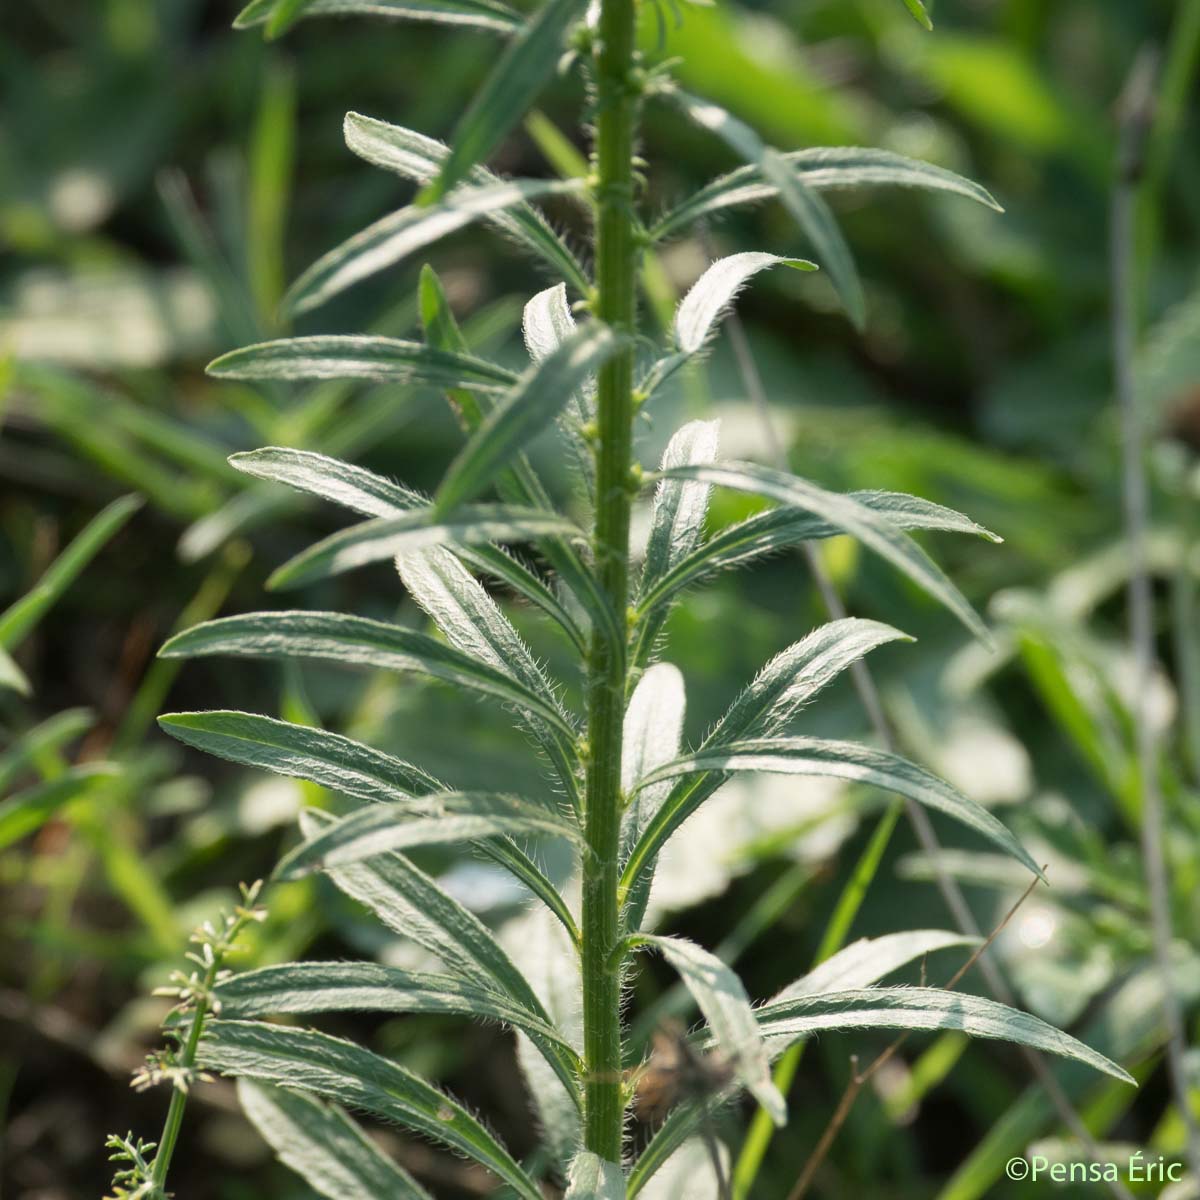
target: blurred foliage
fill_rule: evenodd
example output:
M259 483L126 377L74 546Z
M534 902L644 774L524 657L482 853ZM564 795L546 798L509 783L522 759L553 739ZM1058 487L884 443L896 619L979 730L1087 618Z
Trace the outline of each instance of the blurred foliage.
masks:
M0 412L0 597L23 597L105 504L130 491L146 497L49 608L1 643L30 686L0 691L0 828L26 835L0 852L0 1192L43 1200L97 1195L108 1177L102 1136L111 1127L152 1129L161 1098L130 1093L126 1078L154 1038L162 1007L143 998L173 965L189 928L274 864L300 802L327 802L313 787L247 775L167 744L152 717L206 697L347 731L401 755L412 746L450 783L520 786L518 748L501 722L430 687L305 667L265 677L236 663L179 665L153 656L168 633L217 612L253 608L268 571L332 526L331 514L230 471L225 455L260 443L316 448L422 485L438 478L457 441L440 396L396 387L254 388L205 380L202 365L219 352L284 331L276 309L285 284L321 251L404 198L399 182L360 168L340 140L341 113L352 109L443 136L494 56L486 35L356 22L301 24L283 45L229 32L232 8L199 0L47 0L7 11L0 53ZM861 338L839 317L829 285L780 271L764 276L740 308L798 473L835 488L897 488L957 507L1006 537L1003 547L945 538L938 555L997 626L998 653L987 655L906 584L839 538L821 551L853 610L920 634L919 649L881 655L885 696L906 748L1006 816L1054 881L1002 940L1002 957L1024 1005L1122 1061L1144 1080L1138 1095L1065 1068L1060 1076L1099 1138L1178 1152L1183 1132L1167 1108L1140 861L1121 590L1124 577L1107 334L1106 222L1111 170L1110 108L1136 47L1152 41L1165 51L1164 93L1139 209L1143 402L1156 431L1153 566L1162 583L1158 688L1181 978L1194 1038L1200 1003L1200 646L1195 599L1200 381L1200 159L1194 88L1200 21L1196 0L938 0L927 35L890 0L759 0L645 17L645 49L681 57L680 81L756 124L778 146L878 144L982 179L1007 212L896 190L835 198L867 288L868 325ZM714 858L711 870L679 869L656 898L683 932L735 952L755 994L766 995L808 962L880 797L766 779L734 787L681 834ZM908 1050L853 1113L820 1183L828 1197L1024 1196L1036 1190L1000 1178L1005 1159L1063 1130L1014 1057L944 1037ZM689 675L689 733L699 733L758 662L816 622L818 602L798 560L781 556L698 594L672 617L670 655ZM409 1017L365 1028L377 1046L485 1108L518 1151L534 1142L506 1038L481 1028ZM471 343L520 362L519 307L543 282L518 256L468 231L436 249L436 262ZM231 1090L215 1085L177 1162L181 1193L203 1200L302 1196L238 1118ZM275 888L248 958L266 964L306 952L407 955L317 880ZM643 434L645 460L685 413L722 415L725 454L761 458L765 437L723 342L704 373L683 379ZM804 1062L793 1125L765 1163L762 1196L784 1195L846 1078L847 1040L828 1038ZM661 254L660 297L685 288L726 244L806 252L786 215L770 206L741 211ZM666 105L648 112L649 195L664 207L734 163ZM947 923L926 861L899 833L855 933ZM416 264L383 275L331 304L318 328L403 333L416 327ZM390 572L381 568L315 585L300 604L418 619ZM577 95L561 80L542 97L543 123L505 142L497 166L525 176L553 172L573 157L546 129ZM961 878L985 925L1006 907L1017 881L950 831L943 867ZM458 897L500 925L520 912L520 898L480 861L430 858ZM440 1196L473 1195L473 1177L388 1134ZM818 717L838 733L863 727L848 687ZM745 516L748 498L715 496L716 521ZM667 977L650 969L639 984L649 1002ZM551 664L560 648L523 624Z

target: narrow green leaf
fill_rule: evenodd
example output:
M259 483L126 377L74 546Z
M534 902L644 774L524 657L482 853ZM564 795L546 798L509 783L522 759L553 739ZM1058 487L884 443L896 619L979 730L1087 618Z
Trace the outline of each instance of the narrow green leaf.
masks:
M717 571L747 563L755 558L806 542L835 536L843 532L842 527L804 510L777 506L723 529L679 561L639 596L637 608L645 615L672 601L680 591ZM859 491L846 494L853 500L882 515L898 529L921 529L968 533L1000 543L1003 539L954 510L902 493L878 491Z
M417 383L439 388L464 387L494 391L510 388L516 377L513 373L483 360L433 349L425 344L384 337L358 336L313 336L277 340L241 348L213 360L206 372L216 378L260 381L294 380L364 379L382 382Z
M348 148L366 161L420 184L427 184L434 179L451 152L445 144L408 129L351 112L345 116L344 135ZM489 214L483 219L549 265L555 276L565 279L579 292L586 293L590 286L586 273L574 254L541 213L529 204L519 203L511 208ZM476 167L468 175L469 181L476 184L497 183L500 179L484 167Z
M755 274L776 265L784 265L798 270L809 271L818 269L814 264L802 259L788 258L762 252L746 252L727 256L711 264L687 293L677 309L674 326L676 344L684 354L693 355L701 349L721 317L735 299L738 293Z
M861 287L852 257L834 217L826 202L806 184L787 158L778 151L765 145L753 129L713 103L698 99L680 91L673 91L670 96L692 120L716 134L749 164L753 165L776 191L782 203L812 243L818 258L828 272L854 324L861 328L865 321L865 308Z
M881 186L894 186L955 194L975 201L998 212L1003 209L985 188L954 172L885 150L853 147L810 148L782 155L807 188L819 191ZM760 164L748 164L715 179L688 197L656 223L650 233L654 240L670 237L698 220L724 208L778 197L778 188L764 177Z
M302 656L368 667L424 674L466 689L489 695L532 712L573 739L574 731L557 710L511 677L430 637L399 626L339 613L301 612L264 612L224 618L201 624L170 639L159 652L161 657L203 657L219 655L269 659Z
M769 1057L755 1013L739 977L715 955L684 939L652 935L639 935L636 941L652 946L659 951L679 974L706 1020L714 1043L727 1059L741 1082L768 1112L777 1126L786 1124L787 1104L772 1082Z
M251 767L318 784L333 791L365 801L398 803L445 790L443 785L419 768L342 735L242 711L216 711L172 713L157 718L164 731L185 743L213 755Z
M0 649L11 650L30 633L50 607L57 602L92 559L127 522L143 503L141 496L129 495L112 502L93 518L56 558L31 590L12 604L0 617Z
M208 1023L198 1051L198 1063L205 1068L226 1074L307 1091L416 1131L488 1168L526 1200L542 1200L541 1192L497 1140L468 1111L446 1094L397 1064L349 1042L312 1031L294 1030L252 1022L217 1021Z
M279 447L266 448L234 454L228 461L239 471L259 479L283 484L301 492L326 500L370 517L390 517L428 502L420 494L372 472L343 461L312 452Z
M31 695L32 689L28 678L9 652L0 646L0 687L16 692L21 695L27 697Z
M485 161L509 131L517 125L555 72L564 49L567 31L585 10L583 0L547 0L510 43L473 99L456 128L449 155L438 176L426 190L423 198L427 203L437 201L468 176L471 168Z
M933 30L933 24L923 3L922 0L903 0L903 2L910 13L928 32Z
M763 1006L754 1013L774 1053L782 1050L787 1044L821 1031L872 1028L924 1030L958 1030L970 1036L1014 1042L1086 1064L1127 1084L1136 1082L1119 1065L1038 1018L980 996L923 987L873 988L795 998Z
M237 1084L238 1099L244 1113L280 1160L327 1200L344 1200L352 1196L386 1197L390 1200L430 1200L429 1194L396 1164L386 1157L341 1108L324 1103L307 1093L240 1079Z
M291 17L292 22L313 17L327 16L336 17L357 15L429 22L486 29L508 34L521 26L521 15L496 0L301 0L301 6ZM281 0L253 0L235 18L234 29L246 29L267 24ZM278 36L283 30L272 30L270 36Z
M44 757L55 753L90 729L95 722L95 716L89 709L75 708L58 713L30 729L22 732L13 741L9 748L0 755L0 796L4 793L24 771Z
M448 517L441 517L431 508L417 509L398 516L372 519L331 535L290 560L271 575L267 587L274 589L297 587L377 561L441 545L452 547L531 541L551 534L585 540L582 530L569 519L535 509L493 504L461 506Z
M118 768L109 764L89 764L71 768L54 780L34 785L0 802L0 850L39 829L48 819L65 806L109 782L119 774Z
M411 254L481 218L534 198L578 190L578 184L568 181L515 180L457 189L437 204L411 206L393 213L365 228L319 259L291 286L282 304L291 316L310 311L353 284L394 265Z
M374 804L339 820L334 826L294 848L280 861L274 873L277 879L294 879L317 869L328 869L362 861L390 851L405 851L424 846L453 844L516 835L565 837L580 844L581 836L577 827L541 804L498 793L451 793L395 803Z
M574 945L578 945L581 937L577 924L571 911L558 889L535 862L513 841L501 839L494 839L483 843L479 847L481 853L503 867L538 899L560 923Z
M550 1024L550 1018L532 987L480 920L401 854L387 853L373 859L332 869L328 874L339 889L374 913L385 926L436 955L448 969L467 984L494 992L525 1008L537 1019ZM553 1044L539 1038L535 1043L555 1071L576 1107L580 1102L576 1083L569 1064ZM309 809L301 814L300 825L308 840L334 825L336 817Z
M625 1200L626 1195L624 1174L620 1164L607 1161L588 1151L581 1151L572 1162L569 1172L564 1200Z
M915 542L878 512L847 495L830 492L789 474L748 463L726 463L714 465L678 467L662 473L665 478L690 478L767 497L811 513L837 525L889 561L921 588L945 606L976 636L986 644L990 644L989 632L964 596Z
M804 704L859 658L878 646L906 637L899 630L877 622L850 618L825 624L772 659L746 689L739 695L702 744L702 753L726 742L769 734L782 727ZM719 773L681 780L658 806L629 855L622 874L621 896L629 896L656 858L663 845L682 824L724 781Z
M772 998L772 1003L781 1002L799 997L866 988L912 961L942 949L978 945L979 939L952 932L933 930L912 930L873 938L861 938L832 955Z
M475 497L561 410L575 389L582 387L588 376L624 344L608 327L593 321L576 332L543 361L530 369L485 419L450 466L436 494L435 506L444 513Z
M363 962L307 962L269 966L233 975L215 989L222 1018L243 1019L287 1014L302 1015L336 1012L393 1013L449 1013L496 1021L525 1031L544 1041L558 1045L573 1060L576 1053L550 1023L531 1014L526 1008L492 989L480 987L451 975L415 971Z
M1011 832L989 811L925 769L891 753L853 743L806 737L778 737L721 743L658 768L643 781L646 785L682 775L749 771L834 777L895 792L951 817L993 843L1041 877L1041 870Z

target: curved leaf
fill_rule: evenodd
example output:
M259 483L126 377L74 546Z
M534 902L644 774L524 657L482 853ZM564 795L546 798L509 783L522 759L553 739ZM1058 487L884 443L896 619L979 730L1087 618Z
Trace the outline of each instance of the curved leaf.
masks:
M520 14L495 0L302 0L299 10L291 15L292 21L314 17L328 16L335 17L358 15L409 20L481 28L506 33L519 28L521 20ZM279 0L253 0L235 18L234 29L245 29L267 24L279 5ZM271 36L278 36L281 30L272 30Z
M385 1156L341 1108L327 1104L306 1093L240 1079L237 1084L238 1099L245 1114L282 1163L301 1176L310 1187L329 1200L344 1200L351 1196L387 1197L391 1200L430 1200L429 1194L395 1163Z
M418 183L426 184L435 178L450 152L445 144L403 127L351 112L344 119L344 136L348 148L366 161ZM541 213L528 204L520 203L509 209L488 214L484 219L548 264L556 276L566 279L578 292L587 293L590 283L579 261ZM470 181L480 184L498 181L498 177L483 167L476 167L467 175Z
M518 834L563 837L579 843L583 840L577 827L544 805L497 793L460 793L452 792L396 803L375 804L357 811L291 850L278 864L273 875L280 879L294 879L317 869L330 869L369 859L386 852L411 850L417 847L475 841Z
M955 194L973 200L997 211L1002 208L985 188L951 171L885 150L852 147L807 148L782 155L798 178L812 191L877 186L896 186ZM709 214L731 206L757 202L778 196L778 188L764 177L760 165L748 164L714 180L689 196L654 225L651 235L655 240L669 236Z
M806 737L786 737L716 743L710 748L657 768L642 782L647 785L681 775L750 771L832 777L889 790L953 818L1004 850L1041 878L1041 870L1011 832L989 811L925 769L894 754L853 743Z
M0 850L34 832L61 808L109 782L119 774L118 768L109 764L93 763L70 768L53 780L36 784L0 802Z
M449 154L438 176L426 190L423 199L427 202L437 201L467 176L472 168L486 160L508 132L517 125L555 71L562 56L567 30L584 12L585 0L547 0L526 24L519 36L511 41L474 97L456 128Z
M714 955L691 942L679 938L639 934L635 943L648 945L658 950L678 973L707 1021L713 1045L725 1056L737 1077L769 1114L777 1127L786 1124L787 1103L772 1082L768 1052L754 1010L739 978L733 970Z
M196 1057L200 1066L225 1074L308 1091L386 1121L393 1121L454 1149L488 1168L526 1200L543 1200L540 1190L485 1127L450 1096L393 1062L347 1041L312 1031L295 1030L252 1022L218 1021L208 1023Z
M541 362L532 367L485 418L447 470L435 496L435 507L443 513L475 497L563 408L574 391L585 383L587 377L623 345L623 341L601 322L590 322L574 333Z
M198 625L170 639L159 651L161 657L203 657L221 655L256 658L310 657L360 666L423 674L499 699L536 714L571 738L574 731L556 708L509 676L426 635L399 626L339 613L285 612L255 613L219 619Z
M286 312L293 315L312 310L355 283L393 265L418 250L484 217L534 198L578 190L578 184L570 181L515 180L460 188L436 205L412 205L380 219L319 258L292 286L282 302Z
M921 588L949 609L975 636L990 645L989 634L977 614L955 586L915 542L878 512L845 494L833 493L787 473L747 463L676 467L659 474L667 478L688 478L768 497L786 505L802 509L837 525L889 561Z
M668 663L658 663L647 670L637 685L627 705L624 721L621 781L622 792L627 798L627 807L622 819L622 838L624 851L629 851L669 792L669 786L650 785L638 788L639 782L658 767L676 758L679 753L686 702L683 676L676 667Z
M803 510L777 506L721 530L678 562L639 596L637 607L642 613L649 613L672 600L678 592L712 573L803 542L831 537L843 532L839 526ZM880 491L858 491L846 494L853 500L879 513L899 529L923 529L974 534L995 542L1004 540L956 511L904 493Z
M431 508L411 510L397 516L378 518L349 527L325 538L278 568L267 581L270 589L296 587L381 560L394 558L399 554L445 545L453 548L491 543L531 541L549 535L584 538L583 532L571 520L541 510L494 504L458 507L449 517L441 517Z
M493 1020L521 1030L542 1041L558 1046L569 1062L576 1062L575 1051L551 1024L493 989L480 987L451 975L413 971L366 962L308 962L267 966L233 975L218 986L215 992L223 1019L243 1019L284 1014L301 1015L335 1012L408 1013L448 1013Z
M227 760L293 778L313 782L332 791L370 802L401 802L443 791L445 786L416 766L336 733L245 712L216 710L167 714L158 718L159 725L170 735L191 746Z
M1135 1084L1131 1076L1114 1062L1038 1018L981 996L922 987L874 988L795 998L762 1006L754 1014L774 1053L792 1042L821 1031L872 1028L923 1030L957 1030L974 1037L1010 1041L1081 1062L1124 1083Z
M74 708L57 713L16 737L10 747L0 754L0 795L4 794L28 767L47 756L53 754L89 730L95 722L95 715L86 708Z
M209 364L206 373L217 378L255 381L361 379L383 382L419 383L441 388L462 386L494 391L509 388L515 379L513 373L486 361L433 348L421 343L376 336L312 336L276 340L244 347L222 355Z

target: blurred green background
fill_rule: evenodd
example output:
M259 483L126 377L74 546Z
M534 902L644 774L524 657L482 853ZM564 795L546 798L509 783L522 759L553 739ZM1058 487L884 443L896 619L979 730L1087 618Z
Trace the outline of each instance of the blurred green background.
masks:
M187 930L272 867L312 789L193 756L155 731L157 711L227 705L319 722L421 760L456 785L521 779L527 759L502 719L413 681L203 661L185 667L153 656L169 631L209 615L278 605L421 619L385 567L328 580L296 597L263 596L269 570L338 524L339 515L240 477L224 463L229 452L269 444L315 448L424 487L437 480L459 437L440 395L390 386L249 387L206 380L203 365L223 350L285 332L275 313L284 285L326 248L409 198L404 184L357 161L341 143L341 115L351 109L444 138L496 52L487 35L358 20L303 22L280 44L229 29L233 7L199 0L41 0L0 15L0 602L22 597L105 504L140 493L39 619L0 621L0 640L30 684L0 691L0 782L21 802L0 812L0 1197L27 1200L99 1196L108 1181L104 1134L157 1129L166 1097L131 1093L127 1073L156 1042L164 1005L148 993L178 961ZM982 181L1007 209L1002 216L954 197L881 189L832 197L868 290L868 328L856 335L821 277L764 274L738 304L795 471L829 487L907 490L962 510L1005 537L1002 547L939 536L926 543L997 629L990 655L899 577L839 538L821 552L854 613L886 619L920 638L878 656L883 693L905 749L996 810L1051 867L1051 880L997 947L1023 1005L1119 1058L1144 1081L1139 1093L1065 1070L1061 1075L1100 1140L1167 1153L1181 1148L1180 1122L1167 1109L1131 753L1116 422L1110 394L1107 246L1115 99L1139 46L1163 53L1162 96L1138 203L1139 395L1154 434L1154 533L1161 667L1156 683L1183 996L1192 1033L1200 1016L1200 651L1194 617L1195 451L1200 445L1200 151L1195 91L1200 5L1193 0L938 0L926 35L894 0L756 0L645 15L644 46L652 57L680 55L679 80L754 124L776 146L867 145L926 159ZM656 901L671 928L734 951L753 995L765 996L805 968L882 801L878 794L765 778L731 787L679 837ZM1023 1197L1044 1188L1002 1180L1004 1159L1063 1132L1012 1050L917 1038L859 1102L818 1183L822 1197ZM690 733L699 733L761 662L824 616L800 558L776 558L696 591L671 620L666 654L688 677ZM506 1037L448 1018L329 1022L436 1076L485 1112L518 1152L536 1140ZM520 365L520 307L548 281L495 236L475 230L430 253L472 344ZM199 1200L305 1196L242 1123L228 1087L201 1088L173 1174L179 1196ZM277 889L247 961L407 953L313 880ZM768 443L726 342L649 413L640 435L647 463L684 416L720 415L724 454L767 461ZM755 1195L784 1197L867 1038L826 1037L805 1056L789 1127L773 1142ZM803 255L806 244L776 205L743 210L666 248L649 321L718 254L754 248ZM725 148L664 105L649 107L647 206L660 210L733 164ZM854 933L950 925L924 859L900 827ZM297 332L414 331L416 262L378 276L297 325ZM560 79L540 100L541 118L505 144L496 169L522 175L550 174L566 159L554 130L581 148L579 85ZM960 875L985 926L1007 907L1019 879L948 827L942 868ZM520 896L471 857L430 859L456 893L500 927L520 912ZM396 1153L441 1196L480 1195L472 1172L392 1133ZM861 732L865 720L846 686L808 718L809 731ZM518 624L552 667L565 662L561 645L517 608ZM717 495L718 524L749 512L747 497ZM648 968L636 998L649 1007L669 980ZM61 780L84 781L64 806L36 799ZM745 1113L733 1111L720 1126L736 1150Z

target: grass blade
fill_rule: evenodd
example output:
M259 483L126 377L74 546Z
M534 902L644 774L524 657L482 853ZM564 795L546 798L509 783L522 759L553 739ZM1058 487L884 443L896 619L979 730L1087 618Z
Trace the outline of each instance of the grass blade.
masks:
M111 781L119 774L118 768L107 764L90 764L69 769L53 781L33 785L0 803L0 850L35 831L63 807Z

